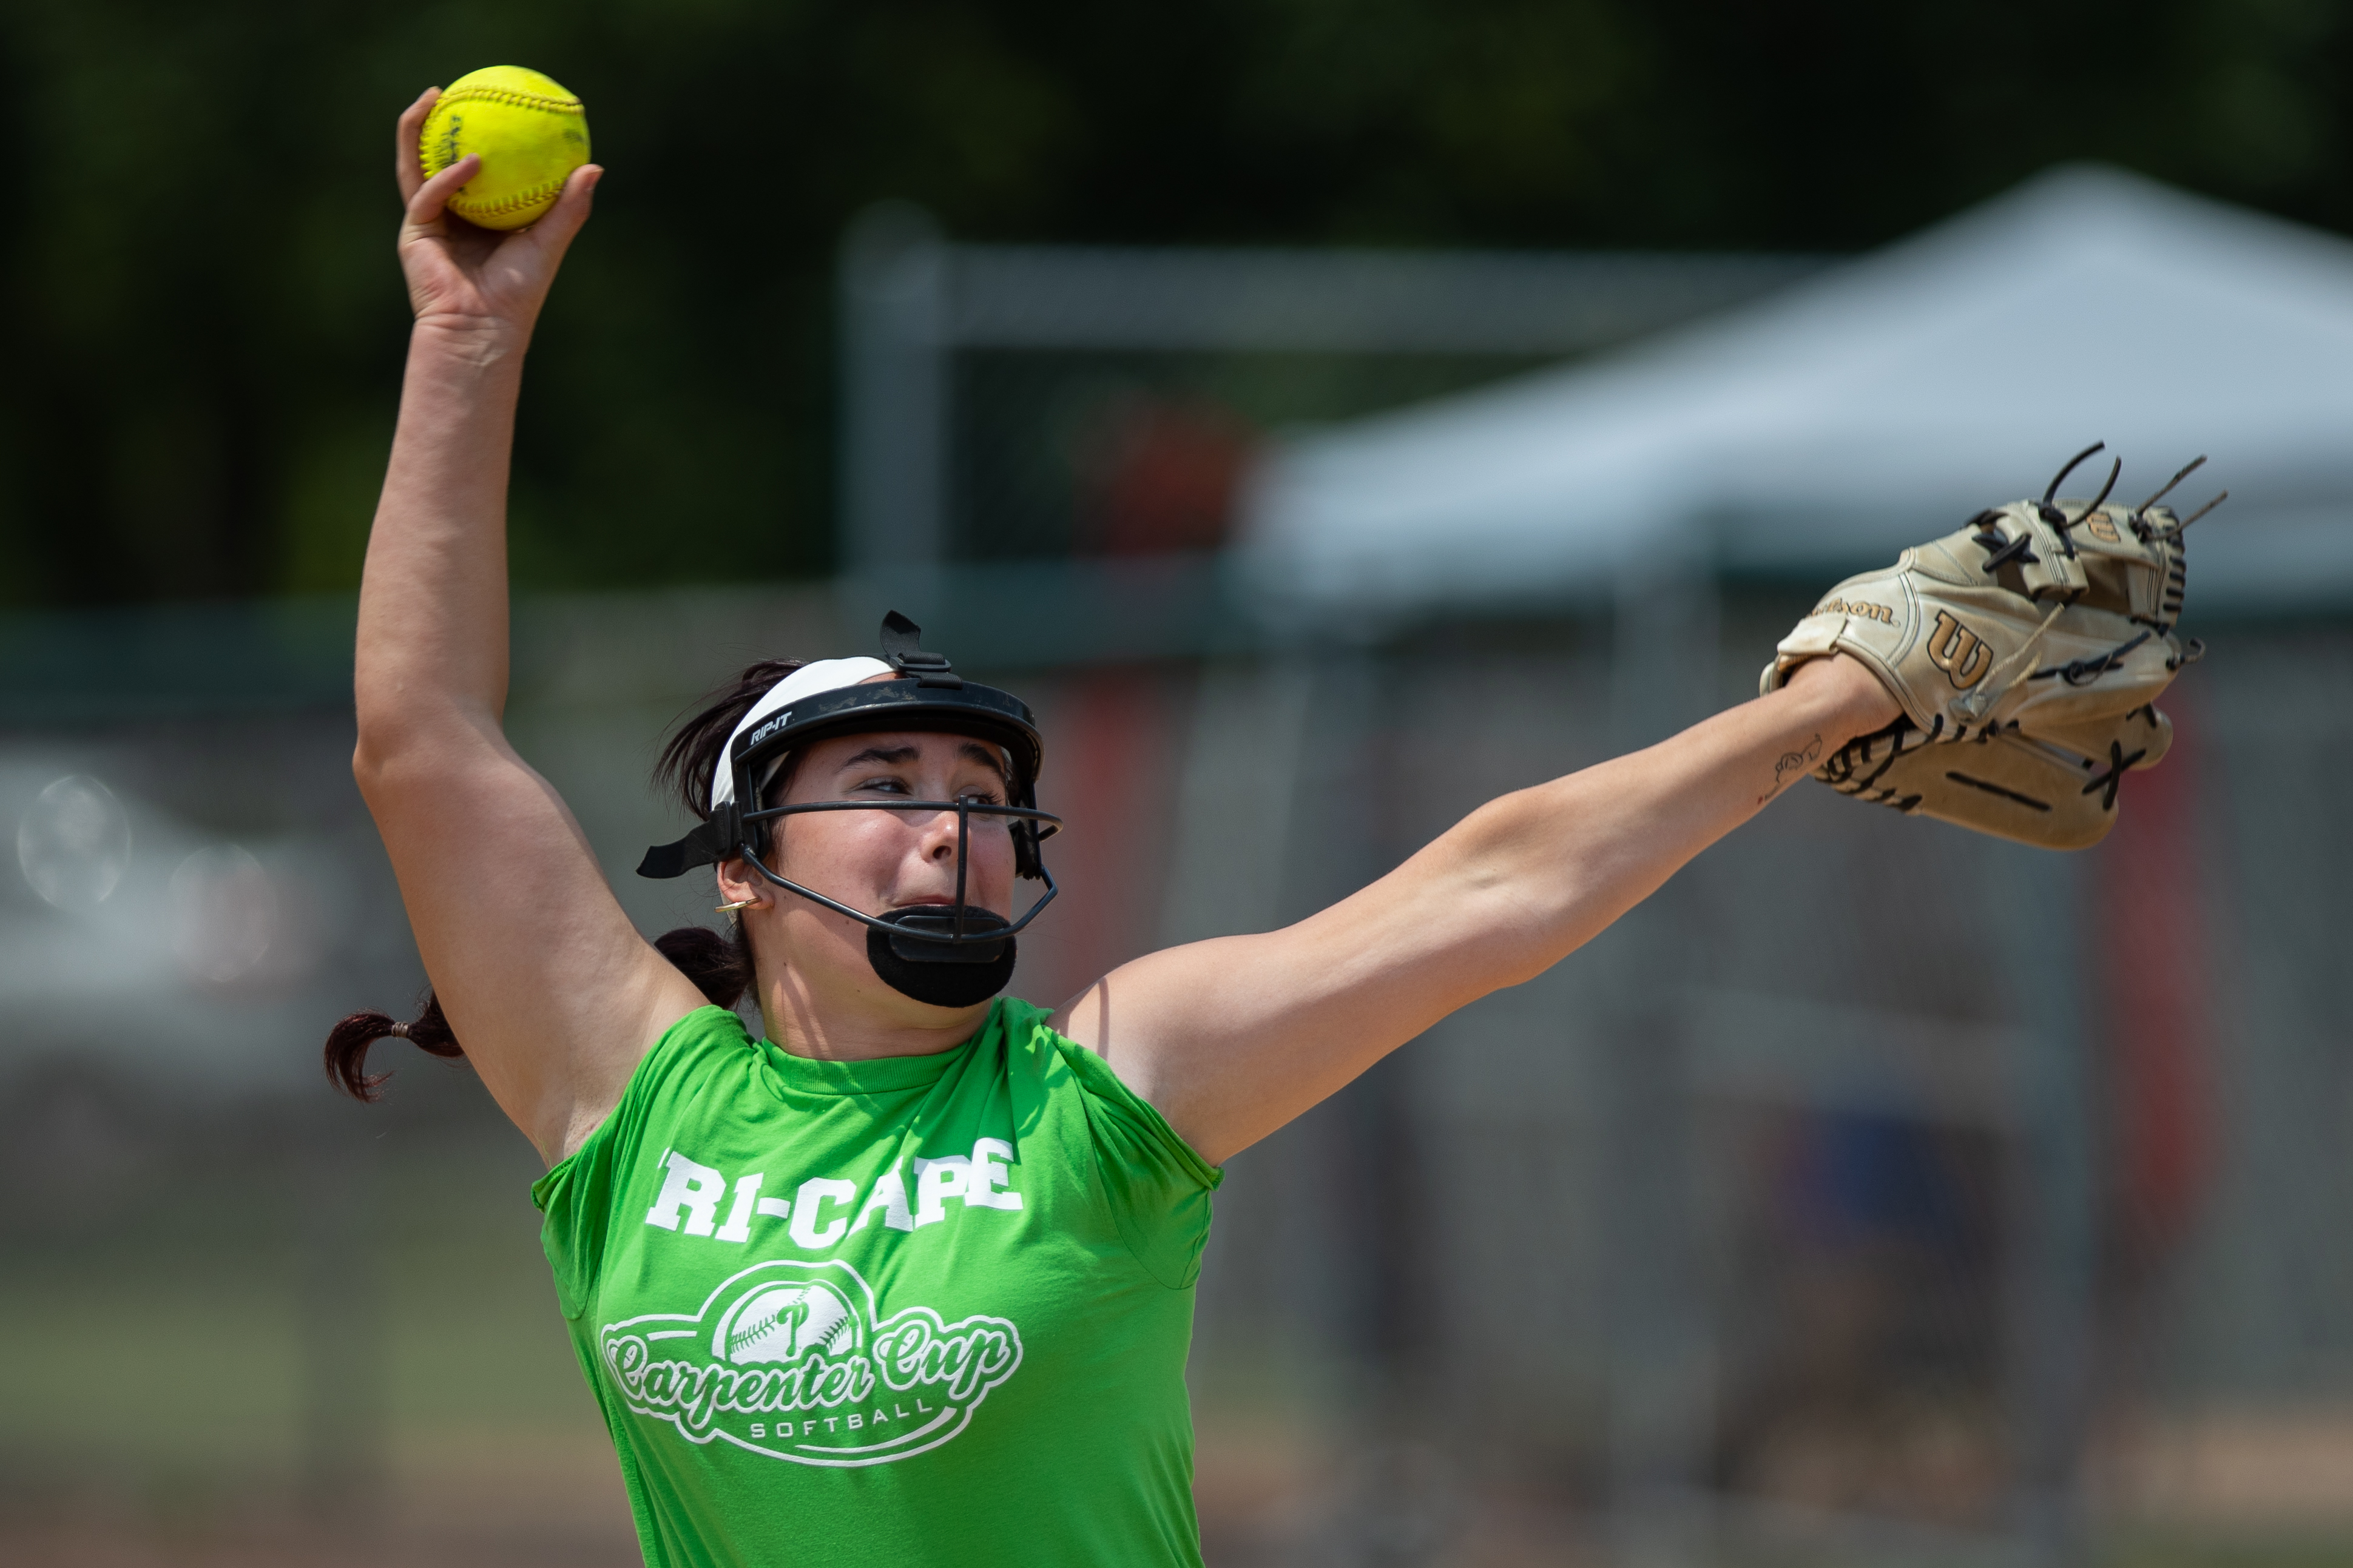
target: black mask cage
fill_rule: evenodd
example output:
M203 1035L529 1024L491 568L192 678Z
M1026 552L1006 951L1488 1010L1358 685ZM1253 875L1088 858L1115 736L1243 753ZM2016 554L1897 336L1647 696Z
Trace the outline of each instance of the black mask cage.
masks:
M920 627L895 611L882 622L881 647L900 679L837 689L800 700L733 738L721 764L728 769L734 795L683 839L648 849L637 872L662 879L739 856L765 880L870 927L870 946L884 942L895 958L917 964L935 963L1009 964L1012 940L1059 892L1040 857L1040 842L1059 829L1061 819L1036 808L1035 784L1042 764L1042 742L1028 707L1008 692L962 680L944 656L920 648ZM769 824L788 815L840 810L955 811L958 819L956 895L952 909L898 910L881 917L860 911L780 875L765 862L773 837ZM808 802L794 805L770 805L764 796L767 780L784 753L840 734L906 729L967 736L999 748L1007 760L1007 805L888 799ZM1045 892L1017 922L965 904L970 820L976 816L1008 819L1018 877L1045 883Z

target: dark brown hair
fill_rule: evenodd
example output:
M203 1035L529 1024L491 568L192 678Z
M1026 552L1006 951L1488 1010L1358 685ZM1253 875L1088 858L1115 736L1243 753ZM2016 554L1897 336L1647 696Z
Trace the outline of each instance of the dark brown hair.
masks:
M803 661L763 660L747 667L736 679L711 694L702 706L676 725L658 758L653 776L657 788L673 795L699 818L708 818L713 770L734 727L767 690L802 666ZM416 1018L404 1025L381 1011L356 1011L331 1029L322 1052L327 1077L340 1090L366 1102L377 1100L390 1074L365 1071L366 1054L377 1039L402 1037L428 1054L446 1058L463 1058L463 1050L443 1015L437 994L428 989ZM752 957L740 923L724 933L700 925L677 928L655 939L652 944L718 1006L734 1007L754 981Z
M733 683L712 693L702 709L676 724L657 760L652 778L658 789L671 793L695 817L707 819L711 810L711 789L723 749L744 717L775 686L805 666L802 660L763 660L747 667Z

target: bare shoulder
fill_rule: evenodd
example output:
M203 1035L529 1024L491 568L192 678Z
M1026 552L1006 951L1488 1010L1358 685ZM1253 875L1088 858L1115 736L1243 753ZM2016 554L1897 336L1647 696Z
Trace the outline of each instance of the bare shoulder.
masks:
M1108 973L1054 1013L1051 1026L1102 1058L1128 1089L1151 1104L1208 1163L1219 1163L1342 1085L1352 1074L1333 1057L1328 1042L1368 1026L1345 994L1348 976L1336 970L1312 923L1279 931L1218 938L1147 954ZM1308 1098L1293 1105L1293 1088Z
M552 786L496 736L481 736L385 769L363 770L363 786L389 853L425 967L459 1044L500 1106L551 1163L566 1155L616 1105L638 1063L669 1026L704 1002L699 989L636 930L607 885L576 820Z

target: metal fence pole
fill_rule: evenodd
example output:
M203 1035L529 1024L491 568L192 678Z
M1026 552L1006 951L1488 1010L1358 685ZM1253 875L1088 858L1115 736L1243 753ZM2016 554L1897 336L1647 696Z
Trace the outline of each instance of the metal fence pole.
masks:
M1605 938L1615 949L1610 1046L1605 1054L1610 1170L1602 1234L1608 1251L1609 1523L1614 1558L1626 1564L1682 1563L1704 1550L1705 1521L1694 1511L1704 1497L1713 1388L1711 1340L1703 1300L1692 1206L1686 1014L1679 914L1690 890L1678 880L1630 912ZM1613 749L1621 752L1655 743L1704 717L1715 706L1718 598L1709 563L1694 551L1631 566L1620 583L1614 609L1611 689Z
M946 555L946 472L950 395L945 339L949 253L929 215L907 204L889 202L861 213L845 236L840 256L843 391L839 566L849 574L871 579L935 566Z
M2082 861L2075 857L2002 846L1991 860L1995 884L2014 897L1994 900L1989 956L2000 956L2020 1024L2011 1076L2021 1132L2010 1193L2009 1376L2017 1459L2012 1525L2035 1563L2056 1565L2084 1560L2079 1483L2089 1420L2090 1373L2098 1258L2095 1071L2082 993Z

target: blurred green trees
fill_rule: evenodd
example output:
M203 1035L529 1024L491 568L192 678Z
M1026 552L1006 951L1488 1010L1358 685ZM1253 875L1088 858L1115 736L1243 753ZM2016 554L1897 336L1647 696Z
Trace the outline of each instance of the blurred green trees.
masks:
M7 307L0 350L0 602L24 605L343 589L353 584L392 416L406 313L391 253L390 121L418 88L499 60L544 68L585 97L607 181L536 347L514 494L517 580L551 587L806 574L828 564L832 246L850 213L886 195L923 202L958 236L1057 240L1850 247L1886 239L2061 159L2094 156L2309 221L2353 229L2353 132L2344 108L2353 19L2324 0L2056 0L1904 5L1828 0L1206 0L1180 5L1123 0L476 0L471 4L307 5L286 0L22 0L0 12L0 64L16 189L0 220Z

